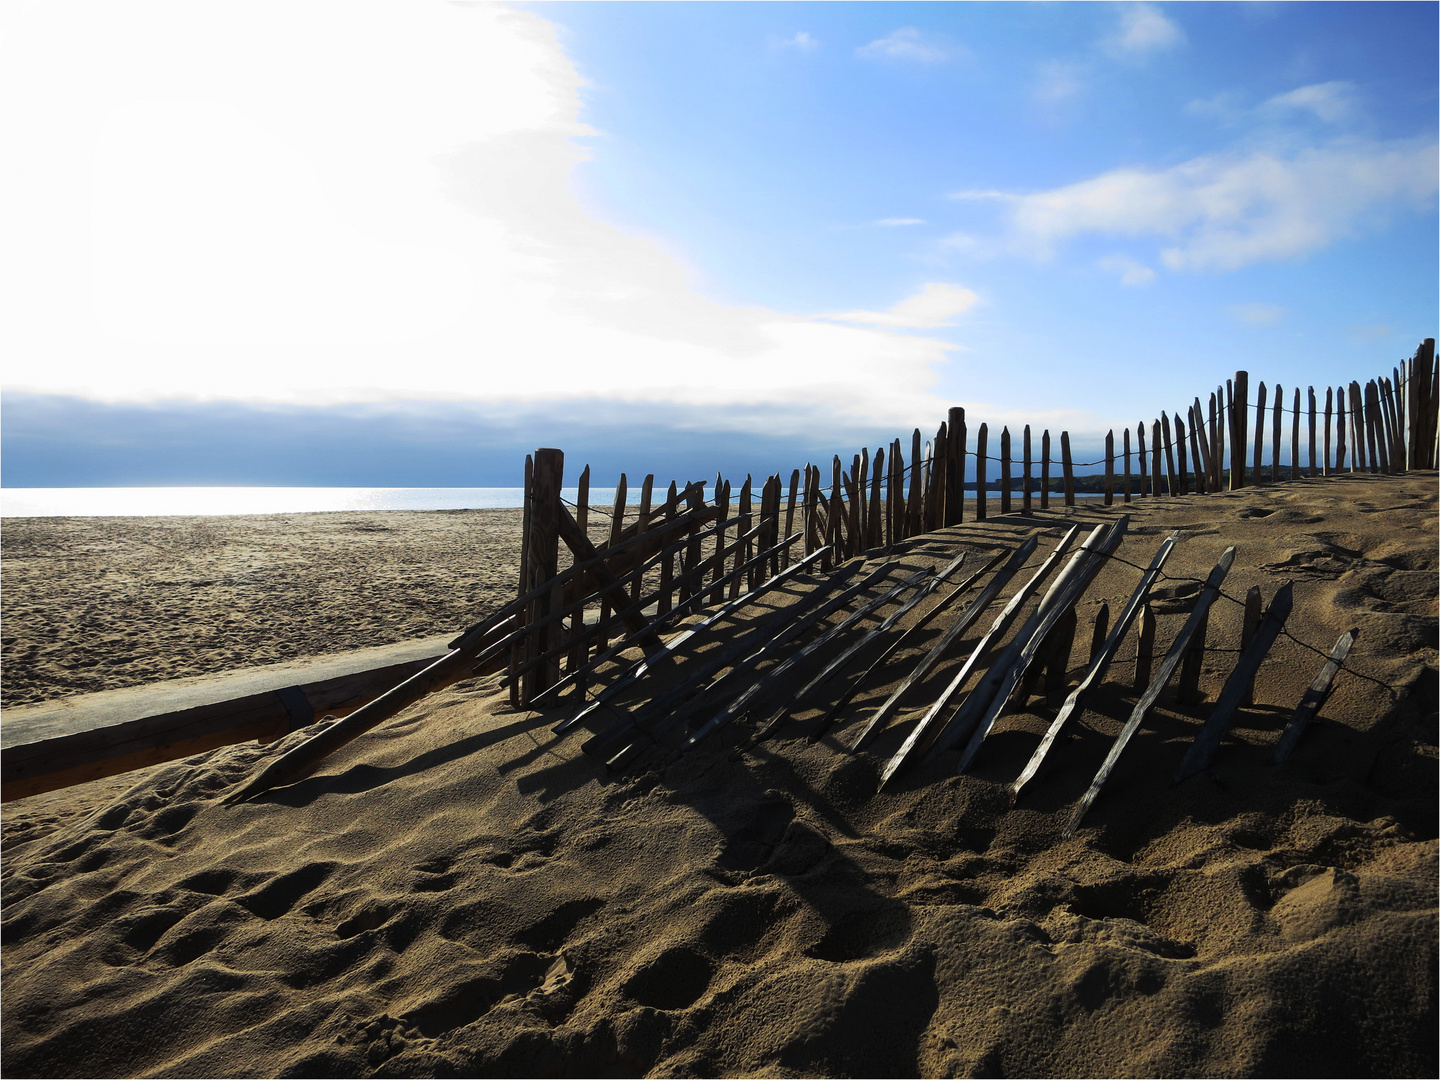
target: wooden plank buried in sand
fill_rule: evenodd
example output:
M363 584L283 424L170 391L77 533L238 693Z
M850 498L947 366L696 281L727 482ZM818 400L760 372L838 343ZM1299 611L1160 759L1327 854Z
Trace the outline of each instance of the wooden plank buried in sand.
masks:
M490 670L487 665L499 663L518 635L529 633L523 626L485 648L485 639L452 651L279 757L221 801L222 805L232 805L245 801L274 787L296 781L310 774L326 757L405 708L436 690Z
M876 627L865 633L844 649L772 715L747 744L747 748L769 737L778 727L785 717L797 709L805 699L842 669L855 655L887 632L901 618L921 602L943 583L966 559L967 553L963 552L924 583L913 596L900 605Z
M1049 633L1074 607L1108 559L1121 543L1129 524L1129 517L1125 516L1114 522L1096 527L1050 586L1037 608L992 665L976 688L957 711L950 724L937 735L934 744L937 749L947 750L973 731L956 767L957 775L965 771L1041 649Z
M1090 693L1099 685L1110 663L1179 539L1178 529L1163 541L1115 624L1093 657L1079 684L1067 698L1028 763L1010 787L1011 802L1017 799L1023 787L1036 776L1050 751L1073 717L1078 715Z
M933 576L933 571L927 568L915 572L898 582L883 594L870 600L785 659L751 685L690 736L681 751L686 751L720 728L743 714L748 708L749 703L789 675L794 668L808 659L836 638L850 631L856 624L886 603L919 584L923 578Z
M738 685L745 676L789 643L841 608L889 574L899 562L892 559L873 569L860 580L848 585L826 599L817 607L807 603L807 611L794 611L794 605L785 609L791 620L751 654L741 653L742 659L730 667L660 722L655 729L661 732L671 729L703 708L706 702ZM858 564L836 572L844 579L851 577L858 569Z
M1233 564L1237 548L1230 546L1223 553L1210 574L1189 617L1172 644L1155 677L1134 707L1126 723L1087 790L1077 805L1063 833L1066 838L1073 835L1110 776L1119 759L1179 664L1188 647L1190 640L1219 593L1220 587Z
M1340 635L1320 671L1307 689L1269 759L1269 764L1282 765L1290 757L1309 722L1317 715L1332 691L1334 678L1343 664L1359 632L1358 628L1353 628Z
M810 736L812 741L819 738L875 671L881 666L913 636L923 630L936 615L947 609L954 600L970 589L977 580L996 566L1007 554L1001 550L982 567L970 575L912 625L883 648L881 652L819 720ZM896 614L896 620L921 598L917 597ZM872 638L878 638L889 628L883 625L873 633ZM832 664L837 671L842 664ZM858 644L862 649L868 641ZM774 720L783 716L784 709ZM828 679L829 674L821 672ZM789 708L796 707L794 702Z
M1215 707L1175 772L1173 782L1177 784L1209 767L1221 740L1230 727L1232 719L1266 655L1278 637L1293 607L1293 583L1286 581L1275 594L1261 624L1249 646L1240 656L1218 699Z
M713 626L740 608L753 602L819 560L820 552L814 552L787 567L754 589L728 602L696 625L685 630L670 640L658 651L642 659L604 688L593 700L574 715L557 723L551 730L561 734L607 703L658 664L671 656L680 645ZM636 642L628 638L594 661L597 665ZM788 546L802 537L804 533L796 533L778 546ZM737 576L744 573L748 566L743 565L732 570L728 576ZM764 558L769 553L761 553L756 559ZM656 621L668 618L672 613L668 613ZM674 613L684 611L677 608Z
M318 715L345 715L445 654L443 638L400 645L377 647L301 663L280 664L203 678L193 678L75 696L48 703L6 708L3 729L5 748L0 753L0 801L8 801L115 775L245 741L272 741L312 723Z
M610 768L623 768L643 747L688 718L707 689L703 684L722 669L729 668L712 686L730 677L738 678L843 604L893 567L887 564L858 583L843 586L859 571L859 563L843 566L789 606L766 615L757 631L747 633L728 647L705 659L680 683L634 711L625 714L620 722L581 745L586 753L604 758ZM635 735L644 735L644 743L635 742ZM778 622L780 629L772 635L769 631Z
M1029 537L1014 552L986 586L900 685L881 706L853 740L850 748L853 752L862 748L874 732L878 732L897 708L905 693L927 676L997 596L1010 579L1025 563L1038 545L1038 532Z
M970 654L955 677L916 725L901 747L891 759L882 774L879 787L883 787L915 753L927 751L933 739L926 736L932 731L935 720L993 646L1003 635L1033 593L1057 564L1080 530L1078 524L1070 528L1034 575L1015 593ZM859 749L858 739L855 748Z

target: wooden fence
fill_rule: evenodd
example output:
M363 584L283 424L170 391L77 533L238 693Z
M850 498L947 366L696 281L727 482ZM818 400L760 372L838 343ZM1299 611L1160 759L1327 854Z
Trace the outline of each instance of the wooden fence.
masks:
M974 455L968 451L964 410L955 407L928 443L914 431L907 466L901 442L853 455L848 473L835 455L828 484L814 465L766 478L757 495L749 476L737 492L719 475L706 502L706 483L670 484L662 500L647 475L631 522L627 479L622 474L600 544L591 538L588 465L580 474L576 502L563 500L564 454L543 448L526 460L524 522L519 595L450 642L446 655L281 756L225 798L231 804L305 775L332 752L441 686L504 667L515 705L538 708L573 687L565 704L579 707L554 728L561 733L603 707L612 723L582 747L612 767L625 767L688 717L693 720L687 748L758 704L766 686L834 640L841 652L752 737L764 739L796 703L961 566L963 555L938 573L911 574L795 651L789 647L900 566L885 558L861 577L861 563L831 564L964 520L967 466L974 459L976 519L988 513L987 473L998 462L1001 513L1011 512L1014 463L1009 429L1000 431L998 459L989 455L987 424L979 425ZM1251 438L1248 373L1240 372L1202 403L1160 417L1138 428L1133 472L1128 428L1118 455L1110 432L1102 466L1104 501L1115 502L1117 463L1122 464L1120 499L1212 493L1309 476L1436 467L1438 393L1432 339L1427 339L1411 359L1378 379L1327 390L1323 413L1312 387L1286 410L1283 388L1259 385ZM1041 677L1062 686L1076 628L1074 606L1129 525L1125 515L1095 529L1008 643L1001 645L1026 603L1078 533L1075 525L1017 593L887 767L882 782L916 754L962 746L962 770L1011 696ZM1100 678L1132 619L1137 619L1136 691L1146 690L1070 823L1073 831L1145 714L1178 669L1182 694L1195 695L1208 613L1236 551L1225 552L1153 679L1149 677L1155 625L1145 598L1178 532L1163 545L1113 628L1106 605L1096 617L1089 668L1013 791L1018 794L1089 687ZM808 567L829 571L797 601L758 616L751 627L686 667L685 676L636 711L618 699L636 681L672 663L678 647ZM1247 701L1256 668L1283 625L1291 602L1288 583L1261 617L1259 589L1247 593L1241 655L1176 782L1206 765L1235 708ZM901 688L858 732L855 750L881 726L905 689L923 677L1033 553L1039 528L997 570L999 555L930 609L922 624L992 569L995 574ZM1280 761L1323 698L1355 635L1353 630L1338 641L1275 753ZM1022 433L1021 501L1031 511L1035 461L1029 427ZM1076 482L1068 432L1059 433L1064 503L1075 504ZM857 635L858 621L907 590L914 593L875 630ZM586 681L625 649L639 645L644 655L609 670L604 687L592 695ZM1048 507L1052 441L1047 430L1040 439L1040 507ZM947 721L947 700L986 663L981 681ZM662 642L660 632L701 607L713 607L704 618ZM908 631L891 641L850 692L904 640ZM1290 466L1281 468L1285 415L1290 416ZM714 690L723 681L739 695L722 707ZM1307 419L1308 471L1301 467L1301 419ZM1268 477L1264 458L1267 420L1271 431ZM772 660L774 668L755 681L755 668Z
M930 440L915 428L907 451L901 440L853 454L848 466L835 454L828 479L817 465L767 477L756 489L749 475L736 493L722 476L657 493L649 474L632 508L626 475L620 476L604 539L591 541L590 467L580 473L575 503L561 499L565 457L559 449L542 449L526 459L524 536L517 604L503 626L488 626L487 645L507 641L510 694L515 705L542 704L566 685L584 691L588 673L630 644L656 644L655 633L701 606L735 598L799 558L819 553L819 567L966 520L968 488L973 487L972 518L983 521L992 510L991 469L998 466L1000 514L1050 507L1052 466L1058 466L1059 498L1073 506L1077 496L1076 468L1103 467L1103 487L1095 494L1107 505L1149 497L1212 493L1346 472L1388 473L1437 467L1437 377L1433 339L1427 339L1407 361L1365 384L1322 388L1293 389L1288 407L1283 386L1258 383L1252 414L1249 374L1241 370L1207 397L1147 423L1124 429L1117 449L1114 430L1107 433L1103 458L1075 463L1068 432L1059 432L1057 460L1049 430L1041 432L1037 455L1030 426L1024 426L1018 459L1008 426L999 432L999 455L991 455L989 425L979 423L972 451L964 408L953 408ZM559 568L562 544L571 557L568 569Z

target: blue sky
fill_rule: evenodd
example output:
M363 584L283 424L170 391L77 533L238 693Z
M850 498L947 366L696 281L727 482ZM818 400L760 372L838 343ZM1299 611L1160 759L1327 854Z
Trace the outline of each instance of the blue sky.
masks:
M1435 330L1437 288L1437 9L1434 4L284 4L121 3L7 5L3 13L3 451L5 486L100 483L513 484L526 450L555 444L601 468L679 477L782 470L937 425L948 405L964 405L974 422L1070 429L1082 457L1111 428L1182 408L1239 368L1288 390L1385 372Z

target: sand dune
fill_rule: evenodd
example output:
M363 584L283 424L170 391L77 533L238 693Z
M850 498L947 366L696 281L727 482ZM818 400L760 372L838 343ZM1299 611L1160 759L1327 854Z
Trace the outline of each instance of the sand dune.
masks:
M457 684L339 752L310 778L237 806L218 805L225 793L295 741L232 747L113 782L6 805L3 1069L8 1076L1247 1075L1432 1075L1436 1073L1436 474L1308 481L1254 492L1138 502L1121 556L1142 566L1172 528L1183 534L1156 594L1162 651L1194 604L1196 585L1229 543L1240 549L1226 594L1295 582L1296 610L1272 654L1211 769L1175 787L1170 777L1209 709L1163 697L1075 837L1061 830L1133 704L1133 635L1051 771L1012 809L1006 792L1064 698L1057 692L1003 715L966 776L954 776L956 753L938 755L877 794L878 771L955 667L933 673L871 749L853 756L841 747L944 629L943 618L867 685L820 741L804 737L843 680L769 740L742 754L745 722L675 762L661 748L629 774L611 775L578 748L589 732L549 733L566 710L514 712L495 678ZM1070 523L1110 520L1125 509L1090 506L967 524L905 544L893 577L968 550L990 553L1042 528L1042 550ZM1361 635L1333 696L1285 767L1264 762L1322 656L1348 627ZM1212 703L1239 647L1240 607L1225 600L1213 611L1202 685ZM1123 604L1140 571L1114 561L1085 595L1070 676L1078 678L1098 603ZM809 586L803 580L773 601L788 603ZM689 660L719 645L696 638ZM657 691L637 684L632 705Z

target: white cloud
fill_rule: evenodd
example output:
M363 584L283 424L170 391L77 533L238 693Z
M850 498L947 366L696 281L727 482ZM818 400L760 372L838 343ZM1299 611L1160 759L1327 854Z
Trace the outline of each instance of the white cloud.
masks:
M1080 65L1056 61L1051 61L1040 64L1037 81L1032 91L1032 98L1040 104L1050 106L1056 105L1079 96L1085 90L1084 70Z
M1209 98L1193 100L1185 105L1183 111L1188 115L1228 123L1240 118L1244 113L1243 97L1235 91L1221 91Z
M1331 124L1342 124L1355 118L1359 111L1356 89L1353 84L1345 81L1332 81L1305 86L1270 98L1260 108L1261 113L1280 114L1296 111L1309 111L1322 121Z
M883 218L872 223L877 226L888 227L899 227L925 224L925 219L896 217L897 218Z
M1105 49L1115 55L1140 56L1177 46L1186 41L1182 30L1150 3L1128 2L1119 7L1119 25L1115 33L1103 42Z
M1150 284L1156 278L1156 272L1150 267L1130 257L1117 254L1100 259L1096 264L1101 270L1118 275L1121 284L1127 286L1141 286Z
M1273 325L1281 321L1287 313L1287 309L1277 305L1261 303L1244 303L1232 305L1228 309L1231 317L1241 322L1252 325Z
M902 27L857 49L856 54L865 59L884 59L910 61L926 64L936 64L945 62L960 55L962 50L946 39L925 33L913 27Z
M338 19L329 5L97 6L78 22L61 6L35 5L12 22L0 96L7 146L0 168L5 245L0 250L6 388L121 400L176 398L325 403L398 400L553 401L594 397L743 407L780 401L809 403L815 415L794 415L797 425L870 426L937 414L945 405L928 390L954 345L893 329L937 324L960 307L923 295L863 327L715 303L690 289L688 269L661 244L594 218L576 200L571 176L587 155L576 139L592 133L578 122L582 83L543 17L498 6L361 5Z
M1344 142L1288 154L1260 151L1203 156L1165 169L1122 168L1055 190L1026 195L981 191L956 193L958 198L995 200L1005 209L1010 249L1043 259L1052 257L1063 242L1086 234L1158 238L1163 244L1159 259L1169 270L1232 270L1250 264L1300 256L1370 227L1386 210L1432 208L1437 190L1437 147L1432 141Z
M978 295L968 288L947 283L927 283L918 294L898 302L885 312L878 312L862 310L831 314L824 317L841 321L898 328L936 328L951 325L953 319L965 313L979 301Z
M786 38L773 36L769 39L770 47L776 49L794 49L801 52L812 52L820 47L820 42L806 31L798 31L793 36Z

